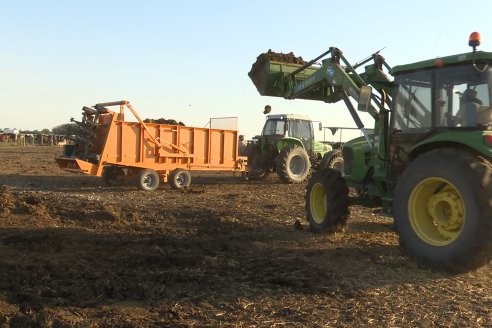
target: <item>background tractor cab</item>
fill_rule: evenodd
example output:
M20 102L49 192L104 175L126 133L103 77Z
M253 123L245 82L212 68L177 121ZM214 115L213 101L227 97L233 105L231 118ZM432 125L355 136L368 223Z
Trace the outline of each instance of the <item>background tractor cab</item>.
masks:
M253 142L248 145L248 178L265 178L269 173L273 171L277 172L283 181L289 183L299 183L305 181L311 168L317 166L321 161L325 153L331 150L331 146L315 141L313 122L307 116L296 114L273 114L268 115L260 136ZM270 108L266 105L264 113L268 113ZM319 122L319 129L322 130L322 126Z
M277 114L273 115L268 115L262 133L263 148L279 152L288 144L297 144L305 149L308 154L313 152L315 142L313 124L309 117L296 114Z

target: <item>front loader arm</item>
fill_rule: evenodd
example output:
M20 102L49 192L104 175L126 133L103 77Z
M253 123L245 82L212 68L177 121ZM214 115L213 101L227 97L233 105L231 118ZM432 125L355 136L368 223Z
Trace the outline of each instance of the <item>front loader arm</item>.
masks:
M383 58L376 53L372 57L376 64L366 66L366 73L359 75L345 58L339 49L332 47L326 52L307 63L300 57L296 57L291 53L286 55L270 52L260 55L253 65L249 75L261 95L281 97L288 99L305 99L323 101L329 103L333 103L343 100L347 103L346 94L359 102L360 88L365 85L372 84L379 89L391 83L382 70ZM379 120L379 111L371 104L368 108L368 112L375 120ZM316 61L331 53L331 57L323 60L321 66L315 66ZM373 95L372 100L380 106L379 100ZM353 117L355 114L349 109ZM389 95L389 90L384 91Z
M367 84L357 74L350 76L348 72L354 73L353 69L343 56L341 51L336 48L331 48L326 54L332 54L331 58L322 61L322 66L308 78L305 80L297 82L295 77L302 67L287 76L289 88L287 88L285 97L289 99L298 98L303 94L312 88L325 88L330 91L325 94L324 101L332 103L340 100L338 93L342 89L355 99L358 100L360 86ZM347 66L347 70L340 65L340 59Z

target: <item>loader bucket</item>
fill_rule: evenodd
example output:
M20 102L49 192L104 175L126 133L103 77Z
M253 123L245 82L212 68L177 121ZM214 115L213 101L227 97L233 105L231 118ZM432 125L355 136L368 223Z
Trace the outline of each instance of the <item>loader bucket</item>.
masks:
M267 53L263 53L258 56L256 61L248 74L261 96L267 96L284 97L284 83L286 82L285 77L306 63L301 57L296 57L293 53L285 54L272 52L270 49ZM296 74L296 82L304 80L316 71L316 67L311 66Z

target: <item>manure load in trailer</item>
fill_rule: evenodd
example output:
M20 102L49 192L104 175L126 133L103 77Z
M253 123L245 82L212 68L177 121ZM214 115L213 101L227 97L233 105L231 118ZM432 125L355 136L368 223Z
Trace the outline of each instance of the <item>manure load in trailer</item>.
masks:
M74 145L65 145L63 154L55 158L57 164L66 171L104 177L105 184L114 185L127 180L135 181L140 190L154 190L158 188L161 181L170 183L173 188L189 187L191 180L190 171L221 171L244 172L248 158L238 155L238 135L236 118L227 118L231 123L232 129L227 129L190 127L181 125L146 123L142 120L128 101L101 103L91 107L83 107L82 121L71 120L78 125L78 131L73 139ZM138 122L124 121L125 108L130 109ZM119 112L108 110L112 106L119 106ZM222 127L225 119L219 118Z

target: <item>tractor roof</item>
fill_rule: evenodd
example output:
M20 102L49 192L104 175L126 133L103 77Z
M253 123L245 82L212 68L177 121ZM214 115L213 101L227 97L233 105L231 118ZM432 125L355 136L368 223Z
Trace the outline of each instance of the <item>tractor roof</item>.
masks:
M290 119L305 120L310 121L310 119L308 116L297 114L273 114L267 116L267 119L275 119L277 120Z
M492 63L492 52L476 51L474 55L472 52L443 57L412 63L411 64L399 65L392 68L391 73L392 75L396 75L407 72L417 70L456 64L469 62L470 63L475 59L477 63L484 62Z

